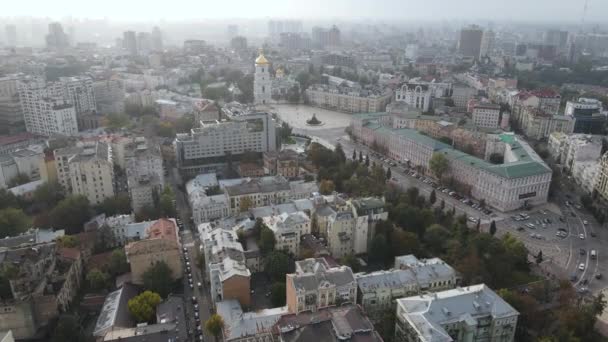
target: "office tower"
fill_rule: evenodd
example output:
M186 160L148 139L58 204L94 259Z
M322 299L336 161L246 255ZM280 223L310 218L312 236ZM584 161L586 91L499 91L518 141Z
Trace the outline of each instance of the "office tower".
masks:
M137 41L136 34L134 31L125 31L123 34L123 47L129 54L133 56L137 55L138 51Z
M491 30L487 30L483 32L481 44L480 49L480 53L479 57L482 57L492 55L494 51L495 45L495 32Z
M562 55L567 53L568 47L568 41L569 35L568 31L554 30L549 30L545 32L544 39L545 44L555 46L557 53Z
M16 26L11 24L12 25L6 25L5 27L6 41L8 46L15 47L17 44L17 37Z
M152 48L152 37L151 33L147 32L139 32L137 36L137 50L138 54L143 55L145 55L151 52Z
M163 44L162 33L159 28L160 27L155 26L152 31L151 40L152 38L152 47L153 51L162 51L163 49Z
M312 41L315 46L322 48L328 46L339 46L341 43L341 33L337 26L333 25L330 29L326 29L321 27L313 27L312 32Z
M247 49L247 40L245 37L241 36L237 36L231 39L231 48L237 51L242 51Z
M479 26L474 25L461 29L459 43L459 53L464 56L467 57L479 58L481 49L481 43L483 34L483 30Z
M93 83L93 91L97 109L101 114L114 113L122 113L125 109L125 89L122 80L116 79L110 79L106 80L98 80Z
M53 22L48 25L48 33L46 36L46 42L47 48L60 50L69 47L69 41L68 36L64 33L63 28L61 24L57 22Z

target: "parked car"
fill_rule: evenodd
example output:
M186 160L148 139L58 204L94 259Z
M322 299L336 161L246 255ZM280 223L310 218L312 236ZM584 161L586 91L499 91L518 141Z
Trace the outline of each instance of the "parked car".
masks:
M585 265L586 264L583 263L579 264L578 268L580 271L584 271L585 269Z

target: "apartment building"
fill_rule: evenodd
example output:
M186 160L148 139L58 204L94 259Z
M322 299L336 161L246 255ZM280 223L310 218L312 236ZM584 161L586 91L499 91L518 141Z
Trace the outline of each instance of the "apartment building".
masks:
M195 175L208 169L213 171L218 165L224 165L227 158L236 158L247 151L260 152L276 151L276 129L275 122L268 113L244 113L233 116L227 121L201 122L200 127L192 129L190 133L177 134L174 144L178 168L185 174Z
M206 268L210 286L211 299L215 304L227 300L236 300L243 306L249 306L251 301L250 294L250 287L251 273L246 264L246 259L243 247L239 241L236 231L231 228L224 227L220 224L205 223L198 226L201 243L201 248L208 266Z
M20 74L14 74L0 77L0 125L5 133L15 133L22 132L25 128L24 117L19 99L18 86L18 82L23 76Z
M183 265L181 259L182 248L179 241L177 224L174 219L169 219L161 218L146 229L145 238L139 241L135 241L130 243L125 246L125 254L130 265L132 282L139 285L143 284L143 274L153 265L158 262L162 262L166 263L171 271L171 278L175 280L183 278Z
M480 127L491 128L499 128L500 106L496 104L486 103L479 103L474 105L472 115L473 124Z
M319 259L308 259L296 261L296 273L286 275L286 300L289 313L298 314L305 311L310 311L314 312L327 307L337 305L344 303L356 303L357 299L357 284L352 270L348 266L330 267L326 260L321 258Z
M122 80L115 78L111 78L109 79L95 80L92 85L96 106L99 113L103 115L111 113L123 113L125 109L125 88Z
M392 92L390 89L366 89L355 86L351 87L346 85L334 86L319 84L315 84L306 89L305 94L306 99L311 105L323 108L349 113L379 112L385 110L387 104L391 102Z
M463 108L467 107L468 101L479 93L477 89L460 84L453 85L452 98L453 102L456 107Z
M162 191L164 187L164 175L163 162L159 145L155 145L143 137L134 138L131 144L126 145L125 152L126 173L127 177L127 184L131 201L131 207L135 213L146 207L154 207L155 202Z
M276 341L275 326L282 316L288 314L287 307L281 307L244 312L240 303L236 300L225 300L216 303L216 312L223 318L224 324L222 335L224 341L229 342L272 341Z
M26 130L31 133L47 136L59 135L72 136L78 132L77 113L74 105L61 96L53 93L41 79L21 80L18 85L19 101L23 112Z
M97 108L93 88L93 81L91 77L87 76L73 76L69 77L60 77L58 81L51 83L52 92L59 96L63 97L67 103L73 104L77 117L93 112L96 112Z
M124 246L131 242L141 240L147 238L147 232L152 225L156 223L156 221L151 221L135 222L135 218L134 215L115 215L117 216L106 217L102 217L102 227L107 227L112 233L113 243L118 246Z
M369 145L374 142L386 148L388 155L397 160L405 162L417 168L422 172L432 175L428 167L430 159L434 153L443 153L449 161L449 168L446 175L469 187L470 195L476 198L485 200L487 204L501 211L515 210L524 206L546 203L552 171L527 143L511 134L498 134L496 144L500 144L505 160L504 164L492 164L484 160L455 149L451 146L410 129L395 129L389 128L382 124L382 119L387 115L382 114L362 114L353 116L353 134L362 142Z
M278 176L270 176L258 178L236 180L223 188L228 197L230 202L230 212L235 213L242 212L254 207L266 206L272 204L284 203L291 198L291 190L290 183L284 177Z
M456 271L449 265L437 258L419 260L414 255L396 257L396 268L368 273L361 273L355 274L358 288L358 303L362 306L373 321L380 320L386 310L395 309L395 299L411 296L416 294L441 291L457 287L458 279Z
M84 195L89 201L93 205L101 203L104 199L115 196L114 185L114 175L112 151L111 147L107 143L99 142L87 142L83 143L79 143L74 147L70 147L54 150L55 165L57 172L57 176L60 184L67 193Z
M44 159L44 155L41 147L31 146L32 147L12 151L8 155L0 156L0 189L5 189L11 187L13 181L19 176L27 176L32 181L41 179L41 165Z
M311 233L311 220L306 213L299 211L294 213L288 213L284 212L264 217L262 219L265 225L274 233L276 242L275 247L276 250L283 250L295 256L300 256L300 246L301 236Z
M426 112L431 108L432 89L428 85L424 84L412 83L404 83L395 93L395 101L400 102L406 103L413 108Z
M558 115L561 101L561 95L556 91L552 89L539 89L541 90L527 91L522 91L515 94L512 106L513 108L520 107L532 107L540 110L550 115Z
M539 140L548 138L551 133L556 132L560 132L568 134L573 133L576 120L573 116L566 116L552 115L545 111L531 106L526 106L524 107L518 107L516 114L511 120L515 122L528 138Z
M601 195L603 199L608 201L608 152L601 156L599 163L599 168L597 172L597 179L595 185L595 190Z
M299 160L297 152L290 150L283 150L279 151L267 152L263 155L264 168L268 174L275 175L279 175L289 179L292 178L297 178L299 175Z
M602 136L597 135L573 134L566 134L559 132L553 132L548 139L549 150L554 159L559 163L567 170L572 170L577 162L599 161L601 157L602 145Z
M484 284L463 287L439 292L398 299L396 312L395 341L414 342L424 341L433 342L468 341L507 342L514 341L518 317L519 313L498 295Z

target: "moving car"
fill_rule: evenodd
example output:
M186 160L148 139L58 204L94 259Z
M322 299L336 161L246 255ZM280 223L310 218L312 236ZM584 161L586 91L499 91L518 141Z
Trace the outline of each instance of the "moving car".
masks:
M586 239L585 238L584 234L580 233L582 234L579 234L579 238L582 240Z
M584 271L585 269L585 265L586 264L583 263L579 264L578 268L580 271Z

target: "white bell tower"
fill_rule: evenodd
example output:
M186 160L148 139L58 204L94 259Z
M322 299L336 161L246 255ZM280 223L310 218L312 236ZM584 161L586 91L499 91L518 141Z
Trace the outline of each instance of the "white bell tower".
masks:
M271 98L271 80L269 70L270 64L263 54L262 48L259 54L255 61L254 88L253 90L254 94L254 105L269 105Z

